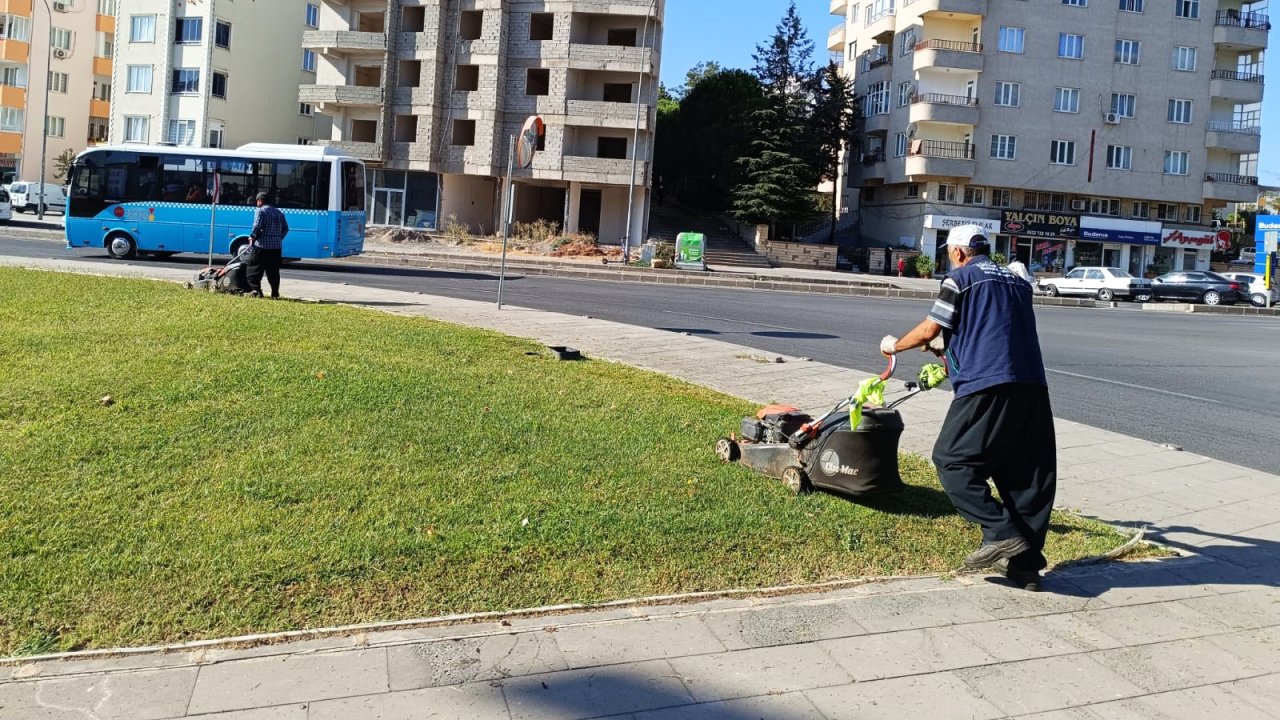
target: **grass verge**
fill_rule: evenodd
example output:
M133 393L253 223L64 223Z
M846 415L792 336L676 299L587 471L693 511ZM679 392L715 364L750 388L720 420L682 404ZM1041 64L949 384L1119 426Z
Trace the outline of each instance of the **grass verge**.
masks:
M604 362L556 363L534 343L478 330L342 307L276 303L185 291L168 284L0 269L0 598L0 655L165 642L267 631L678 592L799 583L857 576L949 572L978 536L955 515L928 464L905 459L908 494L873 508L821 494L796 499L774 482L714 459L711 444L754 408L734 399L659 375ZM1060 514L1046 550L1053 562L1096 554L1118 545L1120 536L1102 524Z

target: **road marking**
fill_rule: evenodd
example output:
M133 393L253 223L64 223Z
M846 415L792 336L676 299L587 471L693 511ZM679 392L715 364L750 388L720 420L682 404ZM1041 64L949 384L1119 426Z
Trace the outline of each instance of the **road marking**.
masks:
M667 314L705 319L749 325L766 328L797 332L815 332L811 330L807 330L791 327L759 323L737 319L705 315L664 310L663 313Z
M1050 368L1046 368L1047 372L1088 380L1156 393L1176 397L1220 405L1231 405L1223 401L1171 391L1130 383L1074 373Z

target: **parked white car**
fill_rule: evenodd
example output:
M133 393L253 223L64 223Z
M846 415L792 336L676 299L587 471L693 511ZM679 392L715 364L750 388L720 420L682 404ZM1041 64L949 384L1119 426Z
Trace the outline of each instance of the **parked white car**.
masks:
M0 224L7 224L12 218L12 207L9 193L6 189L0 188Z
M1069 295L1093 296L1100 300L1107 301L1119 298L1148 303L1152 297L1152 286L1149 280L1138 278L1123 269L1111 267L1076 267L1062 277L1040 280L1039 287L1050 296Z
M13 209L19 212L38 212L40 200L40 183L20 181L10 184L9 192ZM44 200L46 212L57 212L65 215L67 199L63 186L52 183L44 183Z
M1233 265L1247 265L1251 266L1255 264L1256 253L1256 249L1252 247L1242 247L1239 251L1238 257L1228 262Z
M1220 274L1229 279L1241 283L1245 287L1250 301L1254 306L1262 307L1267 305L1267 296L1268 292L1265 287L1265 279L1263 275L1255 273L1248 273L1231 271ZM1280 290L1273 288L1270 292L1272 306L1280 305Z

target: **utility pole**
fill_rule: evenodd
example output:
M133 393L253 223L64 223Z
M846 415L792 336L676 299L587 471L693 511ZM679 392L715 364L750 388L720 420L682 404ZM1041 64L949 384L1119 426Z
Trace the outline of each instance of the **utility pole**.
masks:
M43 106L42 144L40 166L40 186L37 218L43 222L45 212L45 184L47 173L46 167L49 123L49 94L50 76L52 69L52 32L53 28L52 19L52 9L48 0L44 0L47 13L48 24L47 33L47 61L44 86Z
M629 185L627 209L627 219L623 239L623 263L630 263L630 252L634 199L639 151L638 140L641 111L644 97L644 82L646 71L653 68L646 68L642 61L638 77L635 121L633 133L632 153L633 157ZM642 52L647 46L650 15L657 12L657 0L653 0L650 6L650 12L646 14L643 33L639 44ZM651 128L651 138L653 133Z

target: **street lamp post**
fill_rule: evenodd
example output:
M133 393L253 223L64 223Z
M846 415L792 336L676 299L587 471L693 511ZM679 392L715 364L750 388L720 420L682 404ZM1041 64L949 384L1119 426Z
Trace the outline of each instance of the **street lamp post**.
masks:
M639 151L638 145L641 108L644 97L644 81L646 69L642 63L638 78L635 120L633 134L632 152L633 158L628 191L627 222L623 238L623 263L630 263L630 253L634 199ZM650 6L651 13L646 14L644 29L640 44L642 50L646 47L649 23L649 14L657 12L657 0L653 0ZM654 136L651 129L650 137Z
M40 165L40 186L37 218L43 222L45 211L45 184L47 172L47 153L49 122L49 78L52 67L52 32L53 28L52 19L52 10L48 0L43 0L46 7L48 21L47 36L47 59L43 99L43 110L42 143Z

